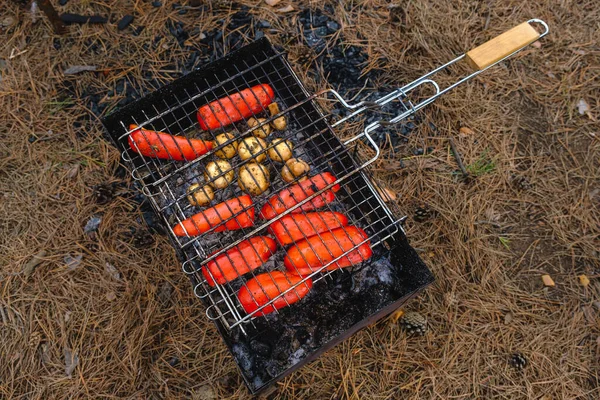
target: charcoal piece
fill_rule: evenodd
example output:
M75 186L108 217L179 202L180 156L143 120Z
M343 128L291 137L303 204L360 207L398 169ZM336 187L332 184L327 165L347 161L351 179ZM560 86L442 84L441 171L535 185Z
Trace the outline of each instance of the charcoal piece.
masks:
M132 15L126 15L118 22L117 26L118 30L122 31L123 30L127 28L133 21L134 20L134 16Z
M102 24L107 22L108 20L107 18L99 15L95 15L87 16L76 14L68 13L64 13L60 15L60 19L67 24L80 24L89 23Z
M325 27L320 27L314 30L316 36L317 35L319 37L323 37L327 35L328 33L327 28Z
M137 26L133 31L133 35L135 36L139 36L141 32L145 29L145 26Z
M158 1L154 1L151 3L153 7L157 8L162 6L163 4L162 2Z
M59 5L63 6L67 4L69 0L59 0Z
M340 25L337 22L333 21L328 21L326 25L327 29L332 33L333 33L340 29Z
M252 351L256 353L256 354L264 357L268 357L271 353L271 349L269 345L257 340L254 340L250 342L250 347Z

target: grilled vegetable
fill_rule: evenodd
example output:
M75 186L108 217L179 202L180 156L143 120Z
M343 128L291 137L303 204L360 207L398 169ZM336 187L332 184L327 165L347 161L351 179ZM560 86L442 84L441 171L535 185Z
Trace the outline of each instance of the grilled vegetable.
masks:
M325 232L300 241L289 248L284 259L284 264L288 272L303 276L308 275L337 258L348 252L348 254L329 266L326 270L333 270L346 267L357 264L366 260L372 256L372 250L368 241L361 245L356 249L351 249L368 238L365 232L360 228L353 226L346 227L338 228L330 232Z
M229 162L225 160L217 160L211 162L207 164L204 174L204 178L209 184L215 188L220 189L227 187L234 179L234 171L231 166Z
M176 236L195 236L208 231L214 228L214 232L219 232L227 230L236 230L253 226L254 222L255 212L252 200L248 194L240 197L227 200L192 216L173 227L173 231Z
M205 130L209 130L223 127L249 117L264 110L274 100L274 92L271 86L267 84L260 84L251 88L245 89L238 93L233 94L212 102L199 108L197 116L201 129Z
M258 126L266 121L266 119L264 118L249 118L247 122L247 123L250 128L257 127L257 128L252 131L252 135L256 137L263 138L263 139L267 137L271 132L271 126L268 124L262 125L264 126L258 127Z
M232 141L232 142L224 146L220 149L215 151L215 155L220 158L225 159L230 159L234 157L237 153L238 143L237 141ZM234 134L226 132L228 133L222 133L216 136L215 143L214 147L216 148L231 140L235 138Z
M245 192L255 196L259 195L268 189L270 183L269 180L269 170L263 165L255 163L250 163L240 168L238 182L240 189Z
M268 230L276 237L281 245L287 245L320 233L330 231L348 225L348 218L343 214L336 212L311 212L313 213L289 214L283 217L269 226Z
M277 138L272 141L269 149L268 154L271 160L278 162L286 162L292 157L293 153L293 145L290 141L281 138Z
M268 236L257 236L241 242L236 246L217 257L208 263L202 268L202 272L207 281L210 286L215 286L215 282L221 284L234 280L246 273L254 270L264 264L276 250L276 242ZM211 278L211 274L214 279Z
M189 139L185 137L171 135L166 133L143 129L144 128L137 129L137 125L129 125L130 130L136 129L129 135L128 141L132 150L145 156L163 159L172 159L178 161L187 161L195 159L211 150L213 145L212 142L198 139Z
M314 176L302 182L296 184L273 195L265 205L261 208L261 216L266 219L271 219L311 196L328 185L336 182L335 176L328 172L325 172ZM322 207L327 204L332 202L335 198L334 192L339 191L340 187L337 183L331 189L324 192L294 210L293 213L298 213L302 211L308 211Z
M187 198L191 205L196 206L205 206L209 204L214 198L214 191L210 185L206 185L202 186L198 184L194 184L188 187L187 194L188 192Z
M312 280L308 279L304 282L300 283L303 279L296 275L289 274L279 271L273 271L273 272L261 274L250 280L241 288L238 294L238 299L248 315L252 313L298 283L300 284L286 293L271 304L254 315L263 316L300 300L309 292L312 287Z
M310 166L304 160L294 158L290 158L285 164L281 171L282 179L287 182L293 182L297 178L307 174L310 170Z
M276 130L280 130L280 131L284 130L287 126L287 124L286 120L284 116L282 116L275 119L271 122L271 124ZM268 108L271 116L277 115L280 112L279 107L277 103L273 102L274 103L269 104Z
M245 160L254 159L252 160L258 163L263 162L266 158L265 149L266 151L267 146L264 140L260 138L254 137L247 137L241 141L238 148L238 152L240 159Z

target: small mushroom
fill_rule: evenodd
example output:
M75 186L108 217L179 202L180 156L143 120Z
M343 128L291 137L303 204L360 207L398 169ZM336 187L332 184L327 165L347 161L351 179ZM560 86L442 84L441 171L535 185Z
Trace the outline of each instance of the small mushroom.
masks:
M205 180L210 183L213 187L218 189L222 189L226 187L233 181L234 177L234 172L229 162L224 160L217 160L211 162L207 164L204 174Z
M291 158L293 154L293 144L288 140L282 138L278 138L271 141L271 146L268 151L268 155L273 161L280 162L285 162Z
M240 143L238 147L238 153L241 160L252 160L258 163L262 162L266 159L266 155L265 151L267 146L264 140L260 138L254 137L248 137L243 139Z
M286 129L287 125L286 119L285 116L280 116L272 121L271 124L272 125L274 129L279 130L281 131ZM277 115L280 111L278 104L278 103L274 102L270 104L267 106L271 116L273 116Z
M266 122L266 118L249 118L247 123L250 128L258 127L252 131L252 135L259 138L266 138L271 132L271 127L268 123L260 127L257 126Z
M205 206L211 203L214 198L214 191L210 185L206 185L202 186L199 184L192 184L187 191L187 197L190 204L194 206Z
M268 168L262 164L250 163L240 168L239 173L238 184L241 190L255 196L260 194L267 190L270 184L269 177L270 179Z
M281 172L282 179L287 182L293 182L297 178L307 174L310 170L310 166L304 161L300 159L292 158L287 160Z
M238 141L232 141L232 142L224 146L220 149L215 151L215 155L220 158L225 159L231 159L236 155L238 146ZM235 137L232 133L226 132L227 133L222 133L216 136L215 141L215 149L227 142L235 138Z

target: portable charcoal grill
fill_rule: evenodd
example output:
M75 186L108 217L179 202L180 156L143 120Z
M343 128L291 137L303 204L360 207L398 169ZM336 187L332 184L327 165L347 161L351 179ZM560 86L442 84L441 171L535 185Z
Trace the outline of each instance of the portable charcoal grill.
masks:
M249 389L254 393L303 365L363 327L390 313L433 281L432 275L409 244L401 225L404 219L384 191L378 190L366 167L378 158L380 150L370 134L383 126L400 122L448 91L515 53L548 33L548 26L541 20L534 19L516 27L468 53L462 55L407 85L375 101L349 104L334 89L312 94L306 90L282 54L274 50L265 37L168 85L104 118L103 123L112 141L121 149L123 158L132 170L132 175L164 224L183 266L183 270L191 279L195 294L204 301L208 318L214 321L231 352ZM287 119L287 129L273 132L267 139L284 138L294 143L294 157L306 160L310 165L312 175L322 172L333 172L340 187L335 200L320 210L341 212L349 218L350 224L363 228L369 237L345 254L369 241L374 254L371 258L350 268L340 268L338 263L343 256L339 256L250 314L246 313L237 298L238 290L258 274L282 269L285 248L281 244L265 265L225 284L210 286L201 272L202 266L252 236L265 235L269 225L332 188L332 183L268 222L257 217L254 226L241 230L218 232L210 231L197 237L177 237L172 230L174 226L202 210L189 204L187 189L192 183L203 183L204 166L214 158L214 150L191 161L164 160L141 155L129 147L130 123L142 128L195 138L214 139L219 133L232 132L236 141L281 116ZM250 128L244 120L210 131L200 131L195 114L199 107L262 83L271 84L281 111L272 117L265 109L256 115L267 119L261 125ZM368 124L359 134L341 141L332 130L367 110L380 108L390 102L399 108L396 117ZM257 210L273 195L298 182L286 183L279 174L283 164L274 162L267 156L265 163L271 175L271 186L266 192L252 199ZM476 70L443 89L433 80L434 75L466 58ZM300 301L262 317L261 311L307 284L309 278L314 284L308 295ZM318 102L329 94L349 111L346 116L333 123ZM216 190L212 205L244 194L235 182L226 188ZM416 102L410 101L411 91L428 86L433 94ZM235 156L230 162L234 170L248 163ZM536 22L544 28L541 34L532 27ZM229 145L232 139L216 149Z

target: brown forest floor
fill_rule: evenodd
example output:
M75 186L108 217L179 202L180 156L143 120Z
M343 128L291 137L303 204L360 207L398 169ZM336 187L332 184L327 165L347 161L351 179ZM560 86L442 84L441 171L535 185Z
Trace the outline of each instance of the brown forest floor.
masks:
M548 37L516 57L458 89L424 111L423 116L439 128L435 136L423 123L411 137L404 153L387 154L376 164L377 176L398 194L397 204L408 216L424 201L437 213L423 224L409 219L406 232L438 280L406 308L426 315L431 329L425 337L409 337L388 319L367 328L277 385L279 398L425 398L600 399L600 132L597 121L600 116L600 47L597 40L600 17L598 1L419 1L403 2L402 22L391 23L386 1L332 3L346 40L363 46L373 61L388 58L380 67L388 83L404 83L522 21L535 17L546 19L552 30ZM153 244L144 249L132 242L130 231L146 231L132 193L123 190L107 204L97 204L92 197L92 186L128 180L116 175L120 154L102 138L102 127L81 98L63 99L61 89L68 80L79 94L91 86L108 92L119 78L147 70L159 75L187 51L170 39L165 27L167 17L209 29L231 13L226 2L215 2L212 15L191 11L182 16L168 5L158 9L143 1L71 1L60 11L122 15L135 12L135 25L146 26L139 36L116 30L116 25L72 26L57 51L53 45L55 37L45 19L33 24L28 12L4 1L2 14L16 16L19 24L0 30L0 210L0 398L212 398L245 398L247 394L232 360L189 285L166 238L155 234ZM274 32L289 32L298 11L279 16L263 4L250 12L270 21ZM452 136L468 167L480 175L469 183L459 182L452 173L457 169L445 138ZM296 69L301 71L298 40L282 43L282 35L266 32L273 41L284 45ZM97 65L109 72L63 76L64 68L73 65ZM508 367L508 357L517 350L526 356L530 365L520 373ZM96 237L86 235L83 228L92 215L103 215ZM149 53L141 48L161 32L165 42ZM65 372L65 351L78 359L70 378ZM23 272L30 260L42 252L42 261L29 276ZM65 256L83 255L79 267L66 268ZM547 272L556 280L555 288L544 288L540 277ZM413 147L434 147L430 156L413 156ZM576 106L580 99L587 101L590 111L581 116ZM95 53L85 49L88 38L100 45ZM592 279L588 288L578 283L580 273ZM84 118L85 133L73 123ZM107 272L107 263L115 267L120 276ZM460 127L469 127L473 133L459 133ZM111 105L120 98L105 98Z

